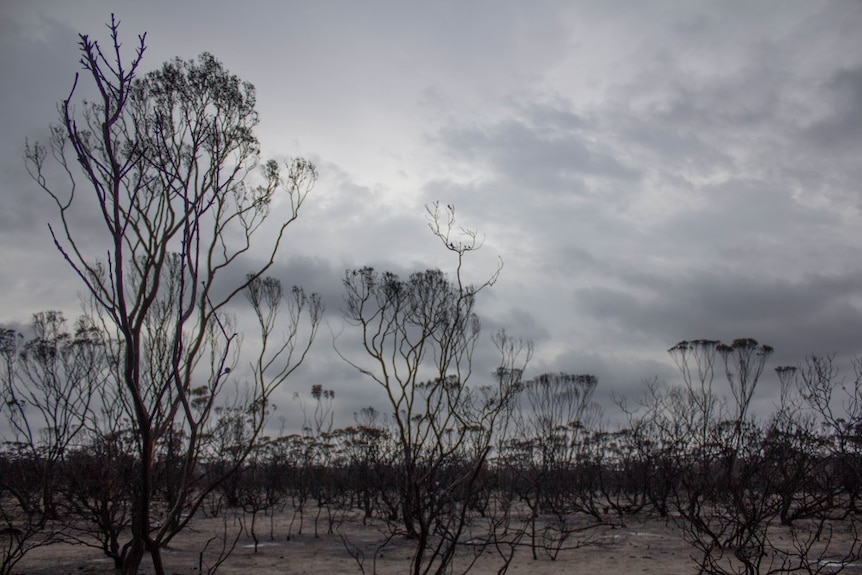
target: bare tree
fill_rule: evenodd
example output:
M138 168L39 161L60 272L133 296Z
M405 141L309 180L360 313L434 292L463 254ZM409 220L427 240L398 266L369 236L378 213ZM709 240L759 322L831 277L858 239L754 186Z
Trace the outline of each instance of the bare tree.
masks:
M708 440L710 426L718 415L717 411L720 407L718 400L713 390L713 384L716 360L721 342L717 340L699 339L701 340L681 341L668 351L682 374L684 387L688 397L687 403L693 410L691 415L694 419L692 429L693 439L697 441L702 445Z
M709 340L684 341L669 350L683 374L683 385L676 388L651 385L641 402L642 416L631 418L632 428L646 430L652 441L666 447L674 462L675 478L671 483L672 517L698 555L694 556L701 573L732 574L788 573L792 572L821 573L842 571L859 554L855 521L848 522L851 535L848 548L838 551L833 533L840 525L823 513L834 493L824 482L821 444L813 419L804 413L804 397L811 397L813 388L806 391L798 386L796 368L777 368L782 390L776 414L762 422L750 414L751 403L772 348L745 337L727 345ZM713 396L712 375L717 355L723 359L731 400L726 405ZM828 389L831 369L819 362L809 374L815 388Z
M538 550L543 551L554 560L564 548L581 546L584 540L569 539L580 528L573 525L571 519L591 507L593 496L592 489L585 487L585 480L589 481L590 470L586 470L587 439L596 427L601 413L591 399L598 384L596 376L588 374L546 373L524 382L522 394L513 411L513 437L506 442L503 457L514 484L514 490L529 512L521 529L528 535L533 559L538 559ZM596 525L592 523L585 531L589 531Z
M33 314L32 338L11 329L0 330L0 360L2 367L0 378L0 409L5 417L3 440L2 469L0 473L0 527L4 531L0 543L0 573L10 572L17 562L32 548L56 542L58 536L66 533L67 524L60 520L62 502L59 495L64 485L64 463L82 436L91 412L91 401L100 388L105 374L105 353L91 323L82 317L70 334L63 313L50 311Z
M832 486L838 489L844 501L835 500L836 509L845 514L862 514L862 429L862 358L856 357L851 360L852 374L849 379L842 373L833 355L821 356L809 356L799 365L797 383L805 404L823 424L829 436L825 451L829 457L829 471Z
M235 366L239 341L226 307L245 291L260 322L262 346L243 394L250 431L242 458L250 452L269 412L269 396L305 356L321 317L320 301L297 288L285 298L279 281L265 279L289 224L294 221L316 178L316 169L302 158L290 162L285 175L275 161L266 162L259 171L259 146L253 130L258 122L254 87L231 74L209 53L189 61L177 59L141 76L146 37L140 35L132 61L123 59L117 21L112 17L108 50L85 35L80 36L81 64L95 91L95 98L75 101L79 77L60 107L60 124L54 127L48 149L39 143L26 146L26 161L32 177L56 205L60 225L49 227L57 247L92 297L103 330L116 346L115 381L134 431L137 462L133 491L131 535L122 548L123 573L136 573L145 553L150 555L156 573L164 573L160 548L186 524L223 475L207 473L201 465L221 391ZM103 227L102 252L90 253L84 231L76 223L73 210L80 209L83 190L91 192ZM165 501L157 502L160 461L170 461L178 487ZM274 345L275 318L283 301L290 303L283 343ZM49 183L45 162L51 154L68 177L66 185ZM264 227L275 203L287 211L271 229ZM259 261L248 276L237 269L251 265L251 247ZM265 228L272 240L267 247L254 240Z
M735 339L731 344L720 344L716 349L723 358L727 380L733 397L736 409L735 418L737 434L741 433L747 418L751 402L759 379L763 372L767 360L773 353L773 348L767 345L758 344L756 340L749 338Z
M492 446L493 435L520 386L513 378L500 377L490 385L470 388L473 354L479 339L480 325L474 310L477 295L496 281L500 268L480 285L468 285L463 278L464 257L482 245L476 232L456 226L452 206L442 210L436 204L428 210L430 227L446 248L457 256L457 268L451 278L439 270L418 271L405 280L390 272L380 273L370 268L347 270L344 277L346 294L345 320L358 330L367 361L349 357L339 351L344 360L377 383L385 391L392 413L393 434L398 445L396 468L400 511L400 531L416 542L410 568L413 574L447 572L469 519L468 514L470 498ZM529 358L528 351L506 344L498 349L509 350L509 357L504 357L504 367Z
M310 395L313 402L313 409L309 415L307 404L306 406L305 398L298 393L294 393L294 399L298 400L303 416L303 423L302 428L304 433L316 437L320 437L331 432L334 421L335 413L333 409L333 402L335 395L334 389L325 389L322 384L312 384Z

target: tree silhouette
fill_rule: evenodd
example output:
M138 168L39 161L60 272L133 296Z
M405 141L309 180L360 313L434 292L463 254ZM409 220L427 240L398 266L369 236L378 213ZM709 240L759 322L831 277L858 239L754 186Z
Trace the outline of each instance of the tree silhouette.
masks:
M92 300L92 318L115 348L112 376L135 435L136 462L130 539L122 546L122 572L136 574L145 552L150 555L156 573L164 573L160 550L187 523L208 493L224 478L200 467L222 392L238 356L238 336L226 307L245 292L259 320L262 346L240 398L249 422L248 440L239 462L251 451L266 419L271 394L305 356L323 312L318 298L295 288L285 295L278 280L265 277L289 226L295 219L316 178L315 167L301 158L288 163L286 174L274 160L260 165L254 87L229 73L210 53L191 60L175 59L144 75L141 70L146 38L140 35L132 60L123 59L118 22L112 17L108 50L86 35L80 35L81 64L97 95L92 100L76 98L79 76L60 108L60 123L52 128L49 148L39 144L26 145L27 170L55 204L60 224L50 228L56 246L78 276ZM79 226L74 212L94 199L101 229ZM48 155L56 159L68 178L65 184L50 183L46 170ZM276 345L271 338L279 312L286 317L286 341ZM276 197L287 210L273 226L269 217ZM103 233L97 252L91 253L87 234ZM252 264L251 247L258 261L247 276L238 269ZM265 247L257 238L264 230L273 240ZM154 507L161 488L158 514Z

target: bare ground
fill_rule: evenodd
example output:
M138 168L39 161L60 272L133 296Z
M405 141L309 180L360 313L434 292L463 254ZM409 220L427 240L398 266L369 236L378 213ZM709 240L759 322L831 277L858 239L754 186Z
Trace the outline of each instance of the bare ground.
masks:
M399 575L407 572L412 552L411 542L396 537L372 559L386 534L381 525L362 526L358 520L344 520L334 534L325 533L326 524L318 524L320 535L315 538L313 524L307 519L302 534L297 534L296 523L291 527L288 514L275 515L272 525L269 518L259 518L257 526L259 545L255 551L253 539L236 518L226 520L231 537L240 534L234 551L217 572L224 575L300 575L343 575L363 572L357 560L348 550L349 546L365 554L364 573L386 575ZM698 573L692 556L694 552L674 526L658 520L636 518L626 520L624 526L595 528L589 531L587 536L570 538L554 561L540 550L538 559L534 560L525 540L517 549L508 572L513 575L533 574L558 575L577 573L682 575ZM213 538L224 533L225 519L196 519L162 554L167 573L185 575L207 574L207 566L214 564L221 542ZM99 550L80 545L56 544L34 550L17 565L16 573L38 575L113 575L112 563ZM504 561L493 547L481 552L470 573L477 575L497 574ZM473 557L473 551L467 546L457 557L455 573L460 573ZM854 564L842 571L849 575L862 574L862 565ZM152 566L145 563L140 573L152 574ZM209 550L201 558L201 551L212 538ZM835 550L840 552L841 542L837 540ZM242 523L248 527L248 518Z

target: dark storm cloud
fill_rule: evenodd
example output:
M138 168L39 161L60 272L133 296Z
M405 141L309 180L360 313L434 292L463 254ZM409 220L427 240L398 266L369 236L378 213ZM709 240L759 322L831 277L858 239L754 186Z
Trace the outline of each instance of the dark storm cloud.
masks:
M595 332L618 341L620 345L652 343L657 346L670 347L680 340L701 339L719 339L727 341L740 337L752 337L773 346L785 362L794 363L811 354L835 353L844 355L858 353L858 342L853 334L862 330L862 312L855 303L862 277L858 272L843 276L809 276L797 282L742 276L730 271L720 272L701 270L665 280L663 289L638 296L628 290L597 286L577 289L573 295L577 315L588 321Z
M824 99L829 106L827 113L807 129L808 134L815 144L822 146L834 153L858 153L862 147L862 100L862 67L837 70L824 86Z

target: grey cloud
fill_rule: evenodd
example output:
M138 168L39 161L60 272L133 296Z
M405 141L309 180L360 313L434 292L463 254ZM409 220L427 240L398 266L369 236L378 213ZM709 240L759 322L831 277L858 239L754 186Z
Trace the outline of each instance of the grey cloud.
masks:
M862 66L857 68L837 70L824 87L826 94L825 100L831 104L827 115L806 129L808 136L817 144L825 147L834 152L858 155L862 144L862 116L859 111L862 107Z
M488 309L481 297L476 310L480 317L482 324L483 337L489 338L493 334L504 331L511 337L540 346L545 342L549 341L551 337L549 326L542 324L539 320L530 310L519 307L513 307L502 313L495 313ZM490 346L485 346L489 348L485 364L492 364L499 359L498 355L490 350Z
M681 339L754 337L777 348L776 360L791 362L824 349L840 353L858 353L851 334L858 333L860 314L853 285L858 275L850 214L843 211L843 198L851 193L857 163L831 157L827 149L812 148L799 133L804 115L823 112L809 94L828 98L833 121L857 96L855 75L840 72L818 89L812 82L823 69L798 64L812 33L790 16L773 30L723 13L689 19L663 49L644 47L641 72L615 84L611 99L587 108L565 98L516 104L501 118L448 125L434 139L452 161L475 166L475 179L435 180L425 191L461 202L485 218L487 225L515 257L516 274L534 274L531 289L547 289L546 300L530 299L541 307L530 311L537 319L554 323L551 340L571 337L573 348L586 344L596 364L611 381L616 369L610 359L620 349L657 356L653 368L672 378L663 351ZM558 282L570 282L574 298L566 331L552 302L563 289ZM686 37L703 45L701 58L692 57L678 41ZM638 212L654 196L667 202L642 217ZM540 359L548 368L565 362L562 357ZM716 50L716 66L710 66L708 50ZM787 37L801 40L788 53ZM532 280L521 277L511 281L524 286ZM835 127L824 121L818 128L827 132ZM856 124L846 121L849 135ZM555 195L571 201L550 201Z
M854 302L862 276L859 272L843 276L810 276L799 282L778 281L700 270L669 281L667 289L641 296L625 290L593 286L576 290L573 295L576 313L582 318L589 319L594 331L609 341L617 341L619 345L669 347L681 340L699 338L729 340L739 337L753 337L774 347L785 362L793 363L812 353L856 354L861 351L853 334L862 330L862 309Z
M603 2L495 2L423 4L421 8L394 1L352 4L264 2L253 11L200 10L197 5L137 4L124 8L124 31L150 30L148 64L209 50L258 88L264 148L315 154L322 175L271 272L279 278L324 294L333 331L338 330L343 268L369 265L402 273L452 264L424 223L423 204L436 200L457 205L459 221L486 234L486 245L469 268L479 276L501 256L506 264L500 282L478 303L487 337L499 327L538 343L532 371L597 372L603 402L613 389L635 394L642 377L677 377L664 351L680 339L754 337L777 348L775 361L791 363L808 353L858 353L859 314L858 211L862 164L858 162L862 10L854 4L781 1L734 6L697 1L669 10L662 3L634 2L623 10ZM2 92L5 137L0 146L0 215L5 264L17 273L0 276L0 287L9 293L6 314L75 300L78 283L66 273L43 228L45 197L33 193L19 158L24 137L41 137L76 68L73 30L100 33L107 15L99 3L52 3L30 8L45 34L22 30L0 17L3 71L13 89ZM293 391L305 393L312 382L336 386L336 408L346 413L379 400L376 389L333 357L329 331L322 330L309 362L279 400L294 415ZM477 355L477 380L495 366L494 348L486 340ZM341 343L352 352L356 343L345 336Z
M67 95L73 81L77 59L67 48L75 44L77 37L71 29L52 23L45 30L46 41L30 41L17 27L14 20L0 13L0 68L3 72L4 90L0 91L0 108L3 112L3 137L0 141L0 173L3 189L0 195L0 237L5 236L5 245L29 241L33 234L46 234L45 213L52 208L52 201L38 189L26 172L24 160L25 141L48 141L49 125L57 120L56 103ZM33 116L23 111L38 111L35 116L42 119L36 126L32 122ZM62 52L71 55L66 59L57 57L59 45L63 47ZM26 57L22 57L21 45L27 47Z
M565 125L551 128L547 123L548 116L559 115L571 116L563 110L544 110L534 106L531 111L538 112L538 122L534 123L531 118L505 121L494 125L482 127L452 127L442 130L438 137L450 154L462 160L477 161L493 169L496 177L517 186L527 184L533 194L551 194L570 189L569 183L588 175L633 181L638 178L638 171L618 160L612 152L596 142L595 134L585 131L565 129Z

